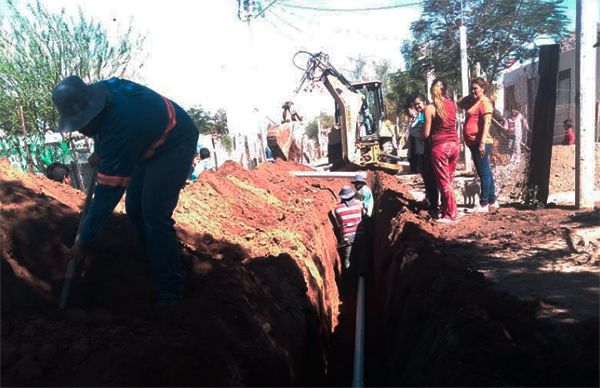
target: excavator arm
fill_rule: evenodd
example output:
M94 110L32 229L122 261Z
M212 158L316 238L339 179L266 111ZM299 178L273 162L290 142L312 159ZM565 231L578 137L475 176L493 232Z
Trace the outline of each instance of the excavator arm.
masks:
M383 96L381 90L381 82L376 81L354 84L348 81L329 61L329 56L323 52L313 53L299 50L294 57L294 65L304 71L298 87L296 93L302 90L312 90L316 84L322 84L334 99L336 108L336 125L331 131L328 138L328 156L329 162L334 168L349 163L365 166L374 165L388 169L397 170L397 166L386 157L382 150L377 131L385 117L383 106ZM294 133L294 122L269 127L267 136L268 144L274 155L285 160L293 160L294 150L298 148L295 144ZM308 56L305 66L298 65L296 61L301 56ZM367 115L370 121L369 130L365 130L364 119Z

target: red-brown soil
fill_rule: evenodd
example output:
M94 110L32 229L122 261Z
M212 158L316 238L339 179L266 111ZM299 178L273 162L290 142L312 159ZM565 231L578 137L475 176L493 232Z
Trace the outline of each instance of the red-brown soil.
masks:
M494 213L464 216L457 224L438 226L425 214L392 177L377 174L374 186L377 199L376 212L372 292L379 316L376 321L379 347L372 355L371 374L377 377L370 384L404 386L598 386L599 356L598 315L599 299L598 240L582 244L569 244L565 234L594 228L600 219L600 215L589 211L575 211L568 209L549 209L538 211L525 211L504 207Z
M188 275L184 302L165 317L152 312L155 290L142 251L137 245L124 213L116 212L109 225L94 245L92 253L93 265L86 277L74 283L66 312L56 307L69 252L76 230L83 194L68 187L34 175L17 172L4 161L0 165L0 179L2 263L2 385L94 386L107 385L165 386L174 385L320 385L324 379L326 340L337 324L339 300L335 279L339 266L335 236L327 214L334 204L339 182L292 178L288 171L305 167L285 163L265 164L250 172L230 162L217 172L209 172L183 190L175 216L179 236L183 244L183 258Z
M68 310L61 313L55 306L84 195L41 177L16 172L4 162L0 164L2 284L2 385L102 386L349 385L352 371L354 292L351 282L338 281L340 265L328 212L336 202L335 193L345 181L291 178L289 171L305 168L291 163L264 164L249 172L230 162L217 172L209 172L183 190L175 216L188 276L184 303L165 317L152 312L155 290L143 255L123 214L118 211L93 251L94 264L86 278L74 284ZM598 242L581 242L577 233L594 228L599 216L591 212L560 208L528 212L505 206L494 213L466 216L457 224L442 226L432 221L395 177L378 172L370 175L375 197L371 266L367 281L366 385L411 386L598 386Z
M552 155L549 192L552 193L575 191L575 146L556 145L552 147ZM595 153L595 179L594 184L595 190L600 190L600 144L596 144Z

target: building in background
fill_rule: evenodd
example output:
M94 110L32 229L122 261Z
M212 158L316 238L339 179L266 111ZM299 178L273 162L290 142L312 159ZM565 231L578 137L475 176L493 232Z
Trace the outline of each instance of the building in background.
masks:
M527 119L530 127L532 129L535 101L539 82L538 65L536 61L525 66L503 72L502 91L498 95L503 97L503 107L505 116L514 108L518 109ZM553 140L553 144L560 144L564 136L564 129L563 122L567 119L575 120L575 58L574 37L562 43L559 64L556 109ZM599 116L600 94L600 51L597 47L596 56L596 121L595 136L596 142L600 142Z

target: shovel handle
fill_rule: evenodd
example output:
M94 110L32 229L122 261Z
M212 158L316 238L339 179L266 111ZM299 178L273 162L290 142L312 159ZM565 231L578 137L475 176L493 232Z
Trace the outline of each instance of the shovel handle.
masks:
M73 257L71 257L68 262L60 297L59 302L59 307L62 311L65 307L69 294L73 278L75 277L76 267L76 263ZM87 189L85 201L82 210L76 235L75 242L79 240L82 227L87 213L91 204L93 194L97 179L97 168L94 167L90 183Z

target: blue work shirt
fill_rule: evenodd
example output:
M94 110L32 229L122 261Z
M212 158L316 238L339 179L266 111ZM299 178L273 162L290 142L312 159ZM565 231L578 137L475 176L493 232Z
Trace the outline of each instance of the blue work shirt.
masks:
M372 192L370 188L365 185L364 186L363 185L359 191L358 189L358 196L361 201L362 199L365 214L369 217L371 217L373 209L374 203Z
M186 141L196 142L198 130L186 112L176 104L150 89L146 87L124 79L114 78L98 82L105 86L109 93L109 100L106 106L96 119L101 129L94 138L95 151L100 155L101 160L98 168L97 185L94 192L94 198L84 222L80 236L81 240L92 240L103 226L121 198L136 167L146 161L157 157Z

